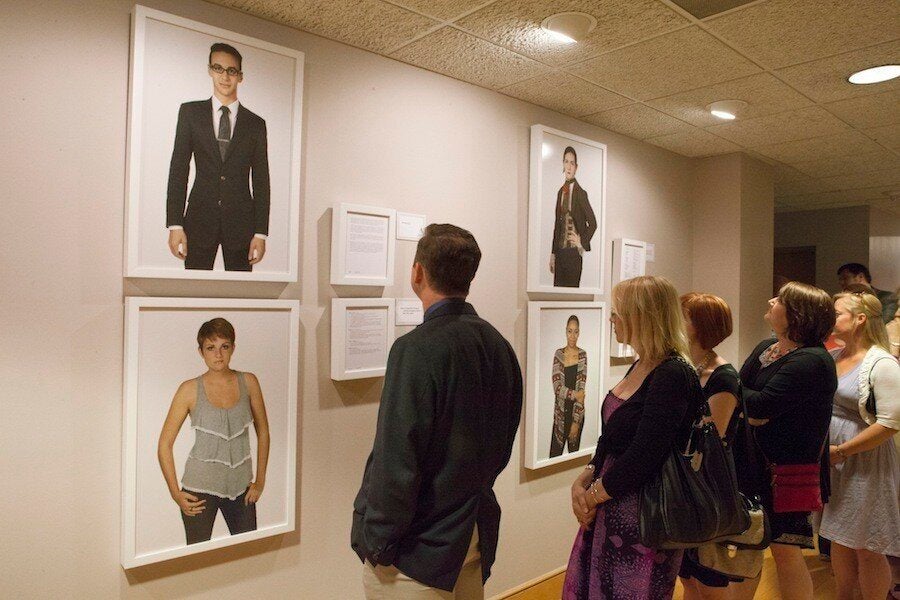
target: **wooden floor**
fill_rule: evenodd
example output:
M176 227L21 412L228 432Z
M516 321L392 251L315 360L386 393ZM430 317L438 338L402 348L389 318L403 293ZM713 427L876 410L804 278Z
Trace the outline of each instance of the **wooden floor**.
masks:
M832 600L836 597L833 578L829 563L821 561L816 551L804 551L805 559L813 580L814 588L814 595L817 600ZM495 600L560 600L563 582L564 572L509 595L497 596ZM754 600L780 600L774 563L771 555L767 550L765 558L762 578ZM679 582L675 591L674 600L681 600L683 596L683 591Z

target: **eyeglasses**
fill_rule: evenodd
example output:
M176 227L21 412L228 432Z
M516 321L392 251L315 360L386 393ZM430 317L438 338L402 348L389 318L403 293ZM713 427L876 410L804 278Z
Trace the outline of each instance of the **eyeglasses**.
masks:
M216 73L219 74L227 73L227 75L231 77L235 77L242 74L243 72L233 67L226 68L216 63L211 65L210 63L209 68Z

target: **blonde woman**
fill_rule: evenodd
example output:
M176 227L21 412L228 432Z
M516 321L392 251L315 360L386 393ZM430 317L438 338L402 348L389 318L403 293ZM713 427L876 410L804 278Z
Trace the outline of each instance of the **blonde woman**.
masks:
M841 293L835 296L836 321L833 333L845 346L832 351L839 377L830 428L831 496L823 511L821 534L832 542L831 555L839 600L851 600L858 586L863 600L883 600L891 586L891 574L886 555L900 556L900 468L892 437L900 428L900 366L888 351L888 338L882 318L882 306L875 294L866 293ZM865 405L871 392L875 392L875 412Z
M647 548L639 542L639 492L644 483L657 474L675 443L684 444L703 398L699 383L691 364L681 307L677 293L669 281L660 277L643 276L621 282L612 290L613 310L610 319L618 342L632 345L639 357L623 379L607 394L602 406L603 433L598 442L596 455L572 485L573 511L581 526L570 557L563 593L565 600L585 600L597 598L671 598L684 551Z

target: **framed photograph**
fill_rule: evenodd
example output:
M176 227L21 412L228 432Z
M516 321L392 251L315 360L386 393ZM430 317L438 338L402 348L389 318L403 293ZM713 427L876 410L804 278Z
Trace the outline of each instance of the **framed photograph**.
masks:
M299 322L299 301L132 297L126 299L124 382L123 475L121 564L129 569L295 530L295 504Z
M594 453L601 430L601 407L605 382L608 313L604 302L528 302L528 336L526 386L525 466L529 469L537 469Z
M388 286L394 283L395 242L396 232L396 211L393 209L342 203L334 206L332 226L331 285Z
M611 289L619 282L646 274L647 252L647 243L642 241L622 238L613 240L613 256ZM634 350L630 345L617 342L614 333L610 327L610 356L617 358L629 358L635 355Z
M527 292L600 295L604 293L603 286L607 145L537 124L531 127Z
M384 376L389 352L395 338L395 315L394 300L389 298L334 298L332 302L331 355L331 380L349 380Z
M133 15L128 121L125 277L262 281L297 281L298 271L302 103L304 56L302 52L138 5Z

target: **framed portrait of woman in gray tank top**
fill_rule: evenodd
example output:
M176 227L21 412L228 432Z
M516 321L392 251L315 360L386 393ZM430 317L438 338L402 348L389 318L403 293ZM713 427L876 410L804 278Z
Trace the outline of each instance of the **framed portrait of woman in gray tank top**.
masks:
M295 528L297 391L298 385L299 301L131 297L126 299L123 464L123 492L121 564L131 568L291 531Z

